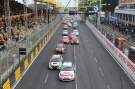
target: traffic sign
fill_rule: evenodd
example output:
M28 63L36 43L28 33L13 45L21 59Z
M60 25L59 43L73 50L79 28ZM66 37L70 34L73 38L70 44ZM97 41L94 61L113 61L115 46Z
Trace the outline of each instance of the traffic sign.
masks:
M76 11L69 11L69 15L75 15L76 13Z
M22 55L26 55L26 48L19 48L19 54Z

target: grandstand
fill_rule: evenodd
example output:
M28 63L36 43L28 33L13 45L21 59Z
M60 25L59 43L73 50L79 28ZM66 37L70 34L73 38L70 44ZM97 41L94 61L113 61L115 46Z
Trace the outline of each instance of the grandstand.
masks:
M23 14L24 13L23 9L24 11L24 7L25 6L17 1L13 0L9 0L10 4L9 2L11 12L11 16L14 15ZM1 11L0 16L0 17L4 16L4 0L0 0L0 13ZM26 6L25 7L27 7L27 9L28 13L32 13L33 12L31 8L30 8Z
M5 16L4 5L4 0L0 0L0 51L2 51L6 49L8 49L14 45L15 45L15 43L22 39L23 39L26 34L26 33L31 32L32 29L35 25L35 20L33 12L34 12L34 9L31 8L22 4L17 1L13 0L9 0L10 9L10 13L11 27L9 28L7 28L6 19L8 18L3 16ZM38 10L38 21L40 24L41 20L41 10ZM24 14L24 7L28 8L27 9L27 14ZM46 14L46 10L44 8L43 12L44 18ZM43 23L44 22L45 23L48 21L44 19ZM55 17L55 15L52 16ZM26 16L27 18L27 19L25 18Z

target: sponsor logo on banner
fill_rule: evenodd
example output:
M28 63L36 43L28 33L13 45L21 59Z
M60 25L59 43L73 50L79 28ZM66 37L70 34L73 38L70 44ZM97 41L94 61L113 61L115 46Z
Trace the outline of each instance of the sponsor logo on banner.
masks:
M109 46L112 51L114 51L115 48L114 47L111 43L108 42L108 40L106 40L106 44Z
M135 66L131 63L128 61L127 60L127 65L135 74Z
M126 59L121 53L119 53L119 57L126 65L127 60Z

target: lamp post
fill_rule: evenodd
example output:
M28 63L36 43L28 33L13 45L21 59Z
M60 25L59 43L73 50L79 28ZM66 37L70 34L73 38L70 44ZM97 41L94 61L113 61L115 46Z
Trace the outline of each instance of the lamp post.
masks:
M101 0L98 1L99 7L99 13L98 18L98 22L99 28L100 26L101 22L100 24L101 20L100 22L101 10Z

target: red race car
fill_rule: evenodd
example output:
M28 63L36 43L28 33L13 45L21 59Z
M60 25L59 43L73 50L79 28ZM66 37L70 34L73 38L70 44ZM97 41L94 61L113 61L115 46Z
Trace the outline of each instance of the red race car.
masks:
M74 37L76 37L76 34L75 33L71 33L69 36L70 40L71 39Z
M58 43L55 49L55 53L65 53L66 51L66 47L63 43L59 43L59 45Z
M71 44L75 44L79 45L80 42L79 41L78 37L73 37L71 40Z
M67 36L63 36L61 40L62 43L67 43L67 45L70 41L69 37Z

